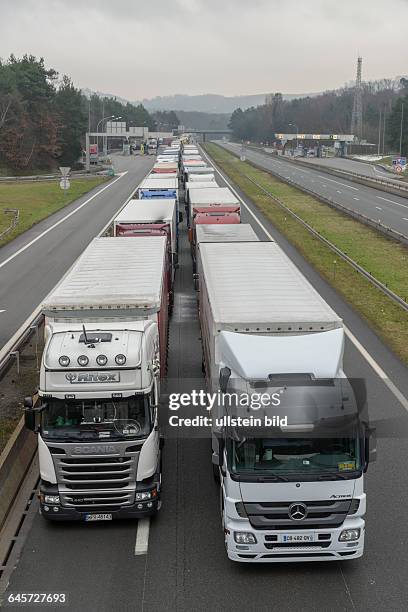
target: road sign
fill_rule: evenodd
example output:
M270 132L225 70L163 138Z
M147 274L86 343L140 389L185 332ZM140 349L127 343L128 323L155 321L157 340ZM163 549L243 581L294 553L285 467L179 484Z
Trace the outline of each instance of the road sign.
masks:
M63 177L67 177L68 176L71 169L71 167L59 167L61 173Z
M66 190L70 188L70 182L68 178L67 177L63 177L60 181L59 185L61 189L65 191Z

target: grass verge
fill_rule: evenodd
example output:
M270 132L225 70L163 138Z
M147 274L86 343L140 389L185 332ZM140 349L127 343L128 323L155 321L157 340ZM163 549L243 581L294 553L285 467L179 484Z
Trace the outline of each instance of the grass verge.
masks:
M8 227L12 220L12 215L3 213L5 209L19 209L20 213L19 223L15 229L0 240L1 247L37 223L80 197L107 180L105 176L92 178L76 179L71 181L71 185L66 195L60 188L58 180L39 182L40 183L30 182L4 183L0 184L0 234Z
M269 219L273 224L319 272L358 312L404 363L408 366L408 313L401 308L341 259L327 246L316 238L246 178L244 174L256 181L280 200L321 234L356 261L400 296L408 299L408 248L368 227L312 197L239 159L217 145L207 143L204 148L217 164Z

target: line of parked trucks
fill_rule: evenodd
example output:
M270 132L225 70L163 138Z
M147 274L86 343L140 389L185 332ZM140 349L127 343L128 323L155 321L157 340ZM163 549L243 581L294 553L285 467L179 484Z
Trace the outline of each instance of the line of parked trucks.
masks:
M203 366L207 390L236 397L279 397L278 405L263 406L250 413L260 419L260 426L236 424L251 412L237 401L213 408L212 457L214 475L220 486L221 526L229 559L248 562L339 560L361 557L364 547L366 499L363 476L376 451L365 410L364 387L348 379L343 371L344 330L342 321L274 242L262 242L249 224L241 223L241 205L235 193L217 183L214 169L202 156L197 146L183 139L161 148L151 171L114 218L110 236L95 238L41 305L45 320L45 346L41 362L38 398L26 398L25 425L38 434L41 515L50 520L98 521L149 516L160 510L162 447L158 409L167 366L169 317L172 309L184 199L198 301L203 351ZM268 426L279 416L282 426Z

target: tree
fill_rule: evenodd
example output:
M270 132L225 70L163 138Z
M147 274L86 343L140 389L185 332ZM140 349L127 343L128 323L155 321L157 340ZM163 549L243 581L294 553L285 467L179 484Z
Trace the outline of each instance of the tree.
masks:
M71 80L68 76L64 76L56 94L54 102L54 107L58 118L60 122L59 137L59 143L61 150L58 160L61 165L73 165L77 160L80 155L82 147L81 140L87 128L87 118L82 103L82 95L80 90L75 88Z
M394 152L399 152L400 148L401 132L401 126L402 128L402 141L401 152L403 156L408 156L408 93L406 95L398 98L394 103L388 119L387 128L388 138L388 142Z

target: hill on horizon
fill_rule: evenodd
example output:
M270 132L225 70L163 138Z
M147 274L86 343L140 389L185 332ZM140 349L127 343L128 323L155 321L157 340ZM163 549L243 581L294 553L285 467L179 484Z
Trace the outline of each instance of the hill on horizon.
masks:
M222 114L231 114L238 106L244 110L253 106L258 106L265 103L266 93L232 96L225 96L217 94L202 94L198 95L178 94L167 96L157 96L153 98L145 98L141 100L130 101L118 96L112 94L100 92L94 92L89 89L85 88L81 90L85 96L89 97L94 93L102 97L111 98L115 98L119 101L125 104L129 102L136 105L141 104L149 111L173 111L196 112ZM315 93L293 94L283 94L283 99L288 100L319 95L319 91Z

